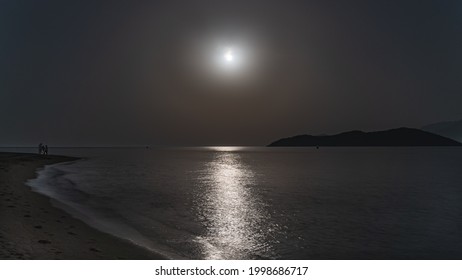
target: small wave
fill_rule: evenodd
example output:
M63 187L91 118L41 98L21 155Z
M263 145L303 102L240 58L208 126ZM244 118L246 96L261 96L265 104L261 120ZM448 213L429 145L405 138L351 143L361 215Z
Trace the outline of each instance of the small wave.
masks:
M181 257L171 252L167 249L158 249L163 246L155 244L135 229L127 224L122 222L124 219L109 209L101 207L91 207L92 199L91 195L78 188L78 184L73 180L69 178L69 175L77 173L70 171L68 167L74 163L57 163L59 164L48 165L42 168L37 171L37 178L28 180L25 184L31 187L32 191L42 194L51 198L51 201L54 206L65 211L73 217L78 219L84 222L88 225L100 231L128 241L136 245L163 256L168 259L180 259Z

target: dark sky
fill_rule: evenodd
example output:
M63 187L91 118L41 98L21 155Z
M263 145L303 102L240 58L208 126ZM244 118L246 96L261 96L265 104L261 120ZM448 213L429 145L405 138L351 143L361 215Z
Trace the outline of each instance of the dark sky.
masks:
M178 145L264 145L276 139L297 134L323 134L358 129L369 131L403 126L418 127L436 121L462 119L462 1L354 1L251 0L145 1L38 1L0 1L0 145L35 145L41 141L54 145L74 146L159 144ZM230 45L242 61L233 69L227 69L217 61L217 48Z

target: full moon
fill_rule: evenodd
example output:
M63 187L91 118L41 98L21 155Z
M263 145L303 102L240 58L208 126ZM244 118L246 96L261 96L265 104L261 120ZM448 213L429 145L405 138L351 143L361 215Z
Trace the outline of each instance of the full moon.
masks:
M234 58L232 53L231 51L227 51L224 55L225 60L228 62L232 62Z

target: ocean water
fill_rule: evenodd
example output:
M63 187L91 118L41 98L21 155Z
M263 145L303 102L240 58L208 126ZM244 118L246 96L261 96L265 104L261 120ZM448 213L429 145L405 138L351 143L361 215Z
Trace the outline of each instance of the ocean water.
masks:
M39 172L38 178L27 182L33 190L51 197L55 204L94 227L174 259L441 259L462 258L462 149L455 147L383 148L262 148L240 147L206 147L200 148L144 149L50 149L51 153L84 157L79 161L48 166Z

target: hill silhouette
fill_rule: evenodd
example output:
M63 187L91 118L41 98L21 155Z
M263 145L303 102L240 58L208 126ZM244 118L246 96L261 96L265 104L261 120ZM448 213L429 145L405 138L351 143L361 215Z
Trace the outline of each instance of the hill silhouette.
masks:
M401 127L403 128L400 128L382 131L369 132L357 131L351 131L333 135L314 136L310 135L300 135L292 137L280 139L267 145L271 147L280 146L462 146L462 143L456 141L448 138L418 129Z
M428 125L422 127L422 130L437 134L460 142L462 141L462 120L458 120L460 121L455 121L441 122Z

